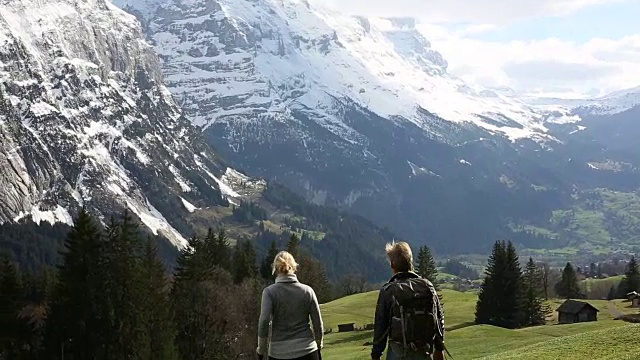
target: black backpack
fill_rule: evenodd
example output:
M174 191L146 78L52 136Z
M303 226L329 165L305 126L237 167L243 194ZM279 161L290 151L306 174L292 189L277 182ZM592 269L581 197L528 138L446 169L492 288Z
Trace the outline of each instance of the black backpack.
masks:
M403 348L405 353L410 352L416 352L424 354L434 354L436 341L442 341L445 332L438 319L439 297L432 283L426 279L420 278L401 279L388 284L388 288L392 296L391 325L389 331L390 341L400 344Z

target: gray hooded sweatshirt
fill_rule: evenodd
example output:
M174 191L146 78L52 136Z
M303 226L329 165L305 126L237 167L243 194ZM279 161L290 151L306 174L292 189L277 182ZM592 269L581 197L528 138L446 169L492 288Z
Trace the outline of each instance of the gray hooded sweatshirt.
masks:
M268 356L278 359L293 359L307 355L323 347L323 334L324 330L317 298L312 288L299 282L296 275L281 275L276 278L275 284L270 285L263 291L261 309L258 330L258 354L265 355L268 347ZM313 332L310 325L310 318L313 325Z

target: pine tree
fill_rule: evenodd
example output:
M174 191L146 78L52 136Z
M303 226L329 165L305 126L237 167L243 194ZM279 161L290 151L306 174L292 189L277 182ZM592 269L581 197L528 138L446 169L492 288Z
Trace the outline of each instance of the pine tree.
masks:
M523 325L530 326L543 325L546 321L546 317L550 310L544 303L543 298L544 295L542 277L539 269L530 257L525 269L523 280L524 280L525 295L524 298L524 318Z
M624 288L624 295L634 291L640 292L640 268L635 258L636 257L632 257L628 264L623 280Z
M204 270L211 271L216 267L226 268L230 263L226 257L229 255L226 242L226 235L223 229L220 229L219 233L221 237L216 236L213 230L209 228L206 236L200 241L198 241L199 263L198 268L201 268L203 272Z
M171 306L169 298L169 284L166 275L166 269L158 257L157 249L152 239L150 237L146 243L141 269L141 276L144 287L145 294L144 303L144 313L149 360L167 360L176 359L177 356L174 345L175 332L171 315Z
M597 266L596 264L592 262L590 265L589 274L589 276L594 277L598 276L597 275Z
M289 252L293 257L297 259L299 254L300 240L298 236L294 233L290 236L290 237L289 241L287 245L287 252Z
M523 321L522 296L522 276L515 249L511 242L498 241L494 245L488 264L476 307L476 324L488 324L510 328L519 327Z
M55 284L56 278L56 274L54 270L48 267L45 267L36 272L25 273L22 278L22 286L24 298L24 306L21 312L21 319L26 325L21 347L22 351L21 358L36 360L49 358L44 351L44 347L46 316Z
M178 263L171 292L171 298L176 334L176 349L180 360L221 360L231 358L229 345L232 341L227 341L225 334L232 323L229 316L233 316L231 305L234 301L230 295L234 293L232 277L227 271L218 266L210 267L202 258L207 258L204 243L205 242L196 237L189 239L189 245L182 250L178 259Z
M256 263L256 254L255 249L250 241L246 240L237 244L235 251L234 260L234 282L237 284L242 283L246 279L254 278L257 274Z
M215 264L221 268L226 270L230 270L231 268L230 258L231 254L231 250L228 238L227 238L225 229L221 227L218 231L218 235L216 239L216 245L217 256Z
M567 263L563 271L561 280L556 285L556 291L559 296L567 299L578 298L582 297L579 286L578 282L577 275L571 263Z
M7 257L3 256L0 260L0 358L10 359L19 357L20 348L19 343L21 334L25 325L18 317L19 312L22 306L22 288L20 282L20 277L16 267Z
M333 297L331 285L330 284L323 264L316 260L306 253L301 253L298 260L299 264L299 267L297 275L299 281L311 287L315 292L319 302L322 303L330 301Z
M270 247L265 257L262 262L260 269L260 273L262 278L269 281L273 280L274 276L272 273L272 264L278 252L277 247L275 240L272 240Z
M515 247L510 240L507 244L507 260L505 272L506 280L503 286L504 306L503 310L506 327L513 328L521 326L524 322L524 315L523 303L525 287L523 286L522 271L519 262L518 256Z
M422 277L427 279L435 286L436 290L440 290L439 289L437 282L438 271L436 266L435 261L430 250L427 246L422 246L419 250L418 256L417 273Z
M119 221L112 220L106 230L107 236L103 254L106 265L106 282L103 292L108 312L106 316L110 324L108 337L104 338L108 341L109 355L114 358L131 359L145 359L149 357L149 349L146 345L150 340L146 338L144 312L145 290L141 276L141 256L144 250L143 242L138 231L138 227L128 210L124 210Z
M66 355L81 359L107 359L108 353L105 343L108 335L109 323L106 317L107 312L104 306L105 266L102 256L105 249L99 229L89 214L83 208L74 222L74 226L68 235L65 244L65 249L62 255L62 263L59 269L59 281L54 293L50 313L48 317L46 336L47 352L54 358L60 358Z
M496 324L497 320L497 313L499 312L500 290L498 286L499 278L501 269L506 261L506 250L504 242L498 240L494 245L486 267L484 279L479 292L475 315L475 322L478 324Z

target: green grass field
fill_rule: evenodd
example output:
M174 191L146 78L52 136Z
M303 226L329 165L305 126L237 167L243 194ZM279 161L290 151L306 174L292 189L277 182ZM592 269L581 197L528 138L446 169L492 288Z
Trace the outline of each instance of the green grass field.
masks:
M638 309L630 309L621 301L590 300L590 303L600 310L597 322L566 325L558 325L555 313L550 316L548 325L518 330L510 330L490 326L473 324L476 294L471 292L463 293L445 289L442 291L447 332L446 339L447 347L455 359L579 359L635 359L640 351L640 325L614 320L613 312L638 313ZM321 306L326 328L332 328L334 333L326 335L323 358L334 360L369 360L370 346L365 344L372 340L372 331L345 333L336 333L338 324L355 322L358 327L373 322L377 292L371 292L347 297ZM548 302L554 311L562 301L556 300Z

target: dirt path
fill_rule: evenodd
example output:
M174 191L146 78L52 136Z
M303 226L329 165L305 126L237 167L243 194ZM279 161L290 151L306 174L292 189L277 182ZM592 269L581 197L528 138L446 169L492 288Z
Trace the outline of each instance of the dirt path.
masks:
M607 308L614 318L615 319L617 319L625 315L625 314L621 312L615 304L611 301L609 301L607 307Z

